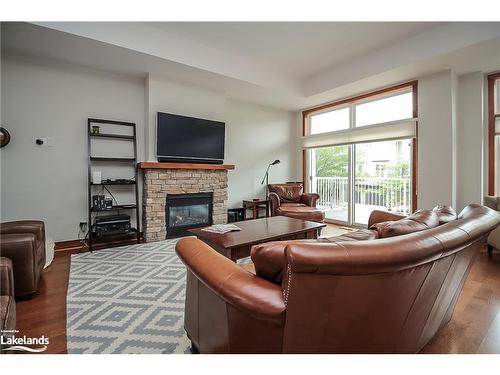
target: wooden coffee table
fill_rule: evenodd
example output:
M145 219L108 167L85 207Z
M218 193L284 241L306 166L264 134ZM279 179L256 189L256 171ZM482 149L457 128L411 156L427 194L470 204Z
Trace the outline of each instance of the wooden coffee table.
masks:
M200 228L188 230L193 234L223 255L227 257L235 262L239 259L250 256L250 250L253 245L271 241L302 239L317 239L320 229L326 226L326 224L281 216L271 217L232 223L241 228L241 231L235 231L223 234L220 234L204 231Z

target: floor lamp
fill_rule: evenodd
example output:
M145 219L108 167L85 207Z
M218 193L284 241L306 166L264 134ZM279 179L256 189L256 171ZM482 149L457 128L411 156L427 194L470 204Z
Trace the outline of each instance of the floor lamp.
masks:
M268 192L269 174L269 170L271 166L276 165L280 163L280 160L277 159L268 165L266 172L261 183L261 185L265 183L265 189L266 193L265 195L265 199L268 199Z

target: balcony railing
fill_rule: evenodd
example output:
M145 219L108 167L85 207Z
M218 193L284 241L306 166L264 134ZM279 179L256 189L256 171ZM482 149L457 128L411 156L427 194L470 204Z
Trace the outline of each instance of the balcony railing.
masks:
M355 204L379 207L385 209L406 214L410 212L410 205L411 183L410 178L394 178L372 177L359 177L355 179L354 198ZM341 207L347 207L349 198L348 181L348 177L314 177L312 187L320 196L318 206L325 209L333 209Z

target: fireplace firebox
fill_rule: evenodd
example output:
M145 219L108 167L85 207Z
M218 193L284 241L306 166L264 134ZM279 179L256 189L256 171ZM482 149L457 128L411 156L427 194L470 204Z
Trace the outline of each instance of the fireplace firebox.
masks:
M167 194L165 210L165 217L167 238L173 238L189 234L187 231L188 229L212 225L213 221L213 192L202 193L172 194Z

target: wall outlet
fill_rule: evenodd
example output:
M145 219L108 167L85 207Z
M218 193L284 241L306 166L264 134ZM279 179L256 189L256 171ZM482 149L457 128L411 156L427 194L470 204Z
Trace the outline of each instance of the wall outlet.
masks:
M79 225L80 230L83 232L85 232L87 227L87 222L80 222Z

